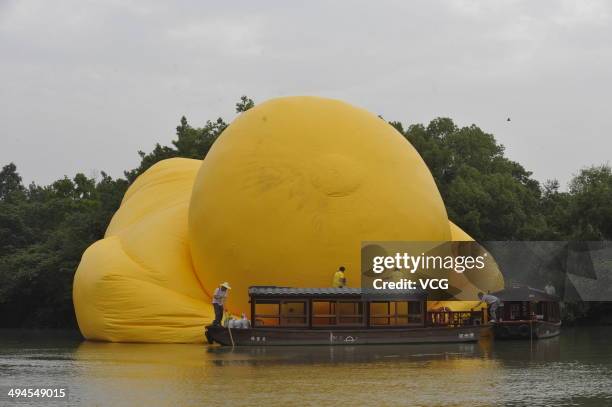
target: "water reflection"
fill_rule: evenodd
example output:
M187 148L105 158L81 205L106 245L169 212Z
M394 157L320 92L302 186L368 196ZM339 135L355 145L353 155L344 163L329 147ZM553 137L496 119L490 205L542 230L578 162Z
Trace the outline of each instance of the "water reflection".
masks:
M32 383L64 385L70 388L70 405L325 405L338 404L476 406L513 405L612 405L612 352L608 341L612 328L589 328L585 329L566 329L563 336L546 340L494 342L490 337L473 344L353 346L227 348L190 345L120 344L53 340L47 341L40 337L15 340L0 339L0 385Z
M231 364L235 362L261 365L272 364L308 364L363 363L383 362L389 360L414 362L425 359L440 359L445 360L474 357L479 357L481 353L478 344L452 344L432 345L396 346L392 345L354 346L340 346L332 347L328 346L306 347L254 347L242 348L212 347L208 348L209 359L218 365ZM232 354L232 358L227 357Z

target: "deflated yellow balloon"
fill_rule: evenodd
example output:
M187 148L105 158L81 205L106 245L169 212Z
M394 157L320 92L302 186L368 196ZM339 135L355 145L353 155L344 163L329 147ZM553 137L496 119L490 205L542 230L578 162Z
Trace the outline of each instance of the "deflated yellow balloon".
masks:
M214 318L209 296L219 283L227 281L232 285L227 306L234 313L249 311L247 289L251 285L281 285L301 287L330 287L333 275L340 265L346 267L349 287L360 285L360 242L402 240L425 241L472 240L465 233L449 222L443 202L431 174L420 156L402 135L380 118L364 110L339 101L313 97L291 97L268 101L240 115L217 140L204 161L175 158L159 162L140 176L128 190L103 239L87 249L75 275L73 293L76 315L81 332L88 339L128 342L203 342L203 328ZM466 288L473 282L459 281Z

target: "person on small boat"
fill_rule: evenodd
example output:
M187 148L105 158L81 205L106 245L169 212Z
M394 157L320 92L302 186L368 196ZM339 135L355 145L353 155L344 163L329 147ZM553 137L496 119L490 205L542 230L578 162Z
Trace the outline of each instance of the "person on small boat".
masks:
M482 303L486 303L488 307L490 318L490 322L496 322L496 311L500 304L499 298L493 295L489 294L484 294L483 292L479 292L478 295L480 302L474 308L479 307Z
M332 287L337 288L342 288L346 286L346 278L344 273L345 271L345 267L341 266L335 273L333 277L333 280Z
M219 287L215 289L212 302L214 308L215 316L213 323L214 327L220 325L223 317L224 307L225 301L227 297L229 289L231 289L230 285L227 282L223 282Z

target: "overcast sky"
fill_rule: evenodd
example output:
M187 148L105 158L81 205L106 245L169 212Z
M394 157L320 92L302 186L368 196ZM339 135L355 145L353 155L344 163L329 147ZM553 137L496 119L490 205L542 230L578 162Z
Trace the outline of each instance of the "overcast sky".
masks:
M317 95L339 98L381 114L386 119L409 123L426 122L441 115L451 117L460 125L476 124L505 144L507 155L525 166L538 180L557 178L564 184L585 165L607 163L612 157L612 2L600 1L304 1L166 1L22 1L0 0L0 165L14 161L26 182L46 183L66 175L104 170L115 176L138 165L138 150L150 151L156 142L169 144L183 113L195 127L219 116L231 121L235 102L245 93L257 101L284 95Z

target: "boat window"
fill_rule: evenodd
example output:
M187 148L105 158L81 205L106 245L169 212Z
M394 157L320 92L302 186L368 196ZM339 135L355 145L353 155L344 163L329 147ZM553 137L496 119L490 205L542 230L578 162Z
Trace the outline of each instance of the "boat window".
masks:
M394 326L415 324L419 324L423 323L423 306L421 302L417 301L391 301L387 302L370 302L370 325L377 326Z
M521 304L519 303L511 303L509 304L510 314L510 320L517 320L521 319Z
M392 313L394 309L393 304L395 307L395 311L396 317L391 319L391 325L404 325L408 324L408 302L393 302L391 307Z
M363 324L363 312L362 310L363 306L361 302L352 302L340 301L337 306L338 310L338 320L339 324L344 325L359 325Z
M549 303L550 309L550 321L560 321L560 312L559 303L557 302L551 302Z
M408 304L408 324L417 323L419 324L424 322L423 319L423 303L419 301L409 301Z
M556 321L559 319L558 310L558 304L554 302L542 302L537 305L537 313L543 316L543 320L548 321Z
M521 312L522 318L526 318L524 319L530 318L530 303L527 301L523 301L521 304Z
M299 325L307 325L307 306L306 301L283 301L281 304L281 325L290 325L294 326Z
M280 301L259 301L255 303L255 307L254 326L278 326L280 323Z
M308 311L306 300L258 300L255 304L255 311L254 322L255 326L304 326L308 324Z
M364 320L363 313L363 304L358 301L313 301L313 315L312 322L314 326L343 325L363 325Z
M389 318L390 310L390 302L370 302L370 325L390 325L390 316Z
M313 316L312 321L313 325L336 325L336 301L312 301L313 311Z

